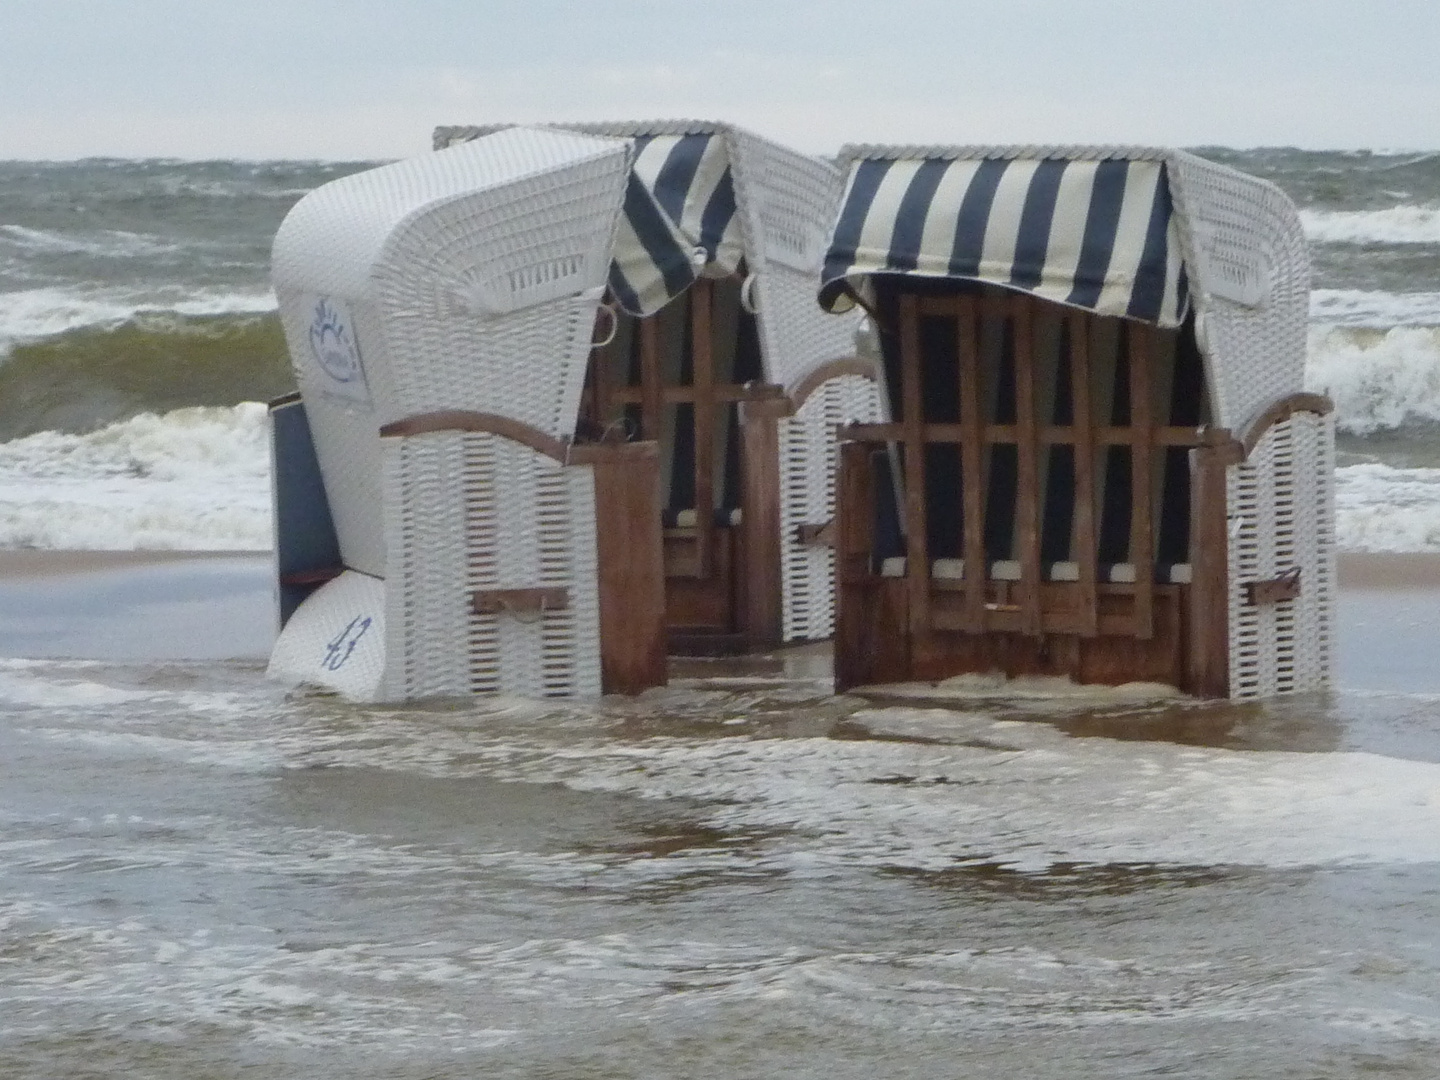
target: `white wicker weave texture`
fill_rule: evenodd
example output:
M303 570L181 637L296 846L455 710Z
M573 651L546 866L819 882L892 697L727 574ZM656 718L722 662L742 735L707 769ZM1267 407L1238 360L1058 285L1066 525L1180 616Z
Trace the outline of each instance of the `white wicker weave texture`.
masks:
M1231 697L1254 698L1322 688L1327 685L1331 650L1334 561L1332 467L1333 419L1302 411L1271 427L1245 462L1230 468L1228 477ZM1301 572L1299 597L1276 603L1250 604L1245 590L1248 583L1271 579L1297 566Z
M820 264L839 205L845 177L834 167L738 129L727 129L738 206L751 269L757 271L758 317L768 379L791 388L824 363L854 355L854 334L862 313L831 316L820 308L816 298Z
M1303 389L1310 281L1309 250L1295 208L1286 195L1272 184L1178 151L1169 160L1175 209L1182 224L1181 234L1202 351L1208 356L1214 422L1237 431L1277 399ZM1240 302L1238 296L1250 298L1254 303Z
M565 466L516 442L488 433L442 432L385 441L387 530L393 563L389 591L392 663L387 672L387 696L394 699L498 693L538 696L592 695L600 692L598 594L593 470L586 466ZM477 589L565 588L569 602L563 609L526 613L475 613L470 600Z
M608 273L609 253L628 168L628 149L619 142L548 130L510 129L474 142L337 180L307 195L290 213L275 240L273 275L296 374L310 414L317 452L347 565L376 574L386 573L386 552L380 515L378 426L426 411L459 408L503 414L560 437L573 431L595 308ZM321 302L351 337L351 359L361 370L358 382L340 386L314 346Z
M784 570L782 577L783 636L785 641L825 639L834 633L834 553L832 548L804 545L797 542L797 528L803 524L822 524L833 520L835 513L835 487L838 468L837 425L852 422L871 422L881 419L880 390L874 381L854 374L829 379L814 391L795 415L779 422L782 477L781 506Z

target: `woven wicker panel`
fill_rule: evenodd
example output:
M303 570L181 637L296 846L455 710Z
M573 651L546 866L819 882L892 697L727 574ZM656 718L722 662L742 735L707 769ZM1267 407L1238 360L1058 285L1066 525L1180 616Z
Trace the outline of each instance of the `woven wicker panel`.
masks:
M470 613L468 622L471 692L495 691L536 696L592 695L600 693L598 590L593 473L589 467L566 467L523 446L493 435L466 435L464 476L466 529L470 541L467 591L490 588L565 587L570 595L567 609L527 615Z
M465 587L467 554L466 518L461 480L464 461L462 436L447 431L403 439L381 439L383 458L384 519L390 566L386 581L386 604L389 639L385 698L396 701L469 694L467 643L469 597Z
M727 129L739 211L751 269L758 274L755 289L767 377L773 382L792 387L825 362L852 355L859 312L834 317L822 311L816 299L820 264L843 190L843 176L836 167L734 128Z
M289 214L275 241L273 275L292 362L312 420L316 448L346 565L377 575L387 573L384 531L380 516L378 429L382 424L431 410L465 408L509 416L560 437L573 433L595 309L603 290L628 167L628 150L620 143L562 132L512 129L464 146L343 178L311 192ZM363 374L357 388L338 387L318 362L311 341L320 302L343 312Z
M824 312L816 301L817 277L816 273L804 273L773 263L759 274L755 290L758 295L758 322L765 351L766 374L769 380L792 389L811 372L828 362L855 355L855 334L864 315L858 310L835 316Z
M387 658L385 595L384 584L378 579L350 571L323 585L299 606L278 638L267 667L267 676L280 681L325 687L355 701L368 702L383 699L383 674Z
M1229 469L1228 486L1229 519L1230 663L1231 697L1254 698L1323 688L1328 683L1331 652L1334 575L1333 494L1333 420L1308 413L1298 413L1269 429L1246 461ZM1271 579L1294 567L1300 567L1301 587L1298 598L1276 603L1248 604L1245 584Z
M398 699L501 693L535 696L570 696L600 693L598 599L593 472L589 467L563 465L520 444L492 434L445 432L384 441L387 534L392 553L387 595L393 661L387 674L387 696ZM474 612L470 601L475 590L559 587L567 590L569 601L565 609L523 614Z
M785 641L825 639L834 633L834 553L832 548L802 545L795 540L798 525L821 524L833 520L838 459L837 425L850 422L872 422L883 418L879 390L874 380L850 375L830 379L815 390L794 416L781 420L779 428L782 478L781 509L783 548L782 587L783 636Z
M1237 431L1277 399L1303 389L1310 278L1309 250L1294 205L1275 185L1187 154L1174 152L1169 163L1176 210L1182 224L1181 235L1202 348L1208 360L1215 423ZM1253 305L1229 297L1248 292L1257 299Z
M405 378L395 393L396 417L455 408L500 414L519 420L561 439L574 432L600 289L594 289L491 319L437 319L421 315L397 317L389 323L390 338L403 344Z
M404 258L403 239L413 228L425 232L427 219L438 213L459 235L448 236L453 245L416 268L457 270L472 284L488 281L491 275L466 273L473 269L520 269L569 250L564 221L587 214L588 199L582 190L593 184L611 191L617 212L629 158L622 144L560 131L514 128L443 152L426 154L348 176L319 187L296 204L277 233L273 251L272 273L278 293L297 288L355 299L367 296L375 267ZM587 267L591 285L602 283L609 266ZM544 249L547 240L559 243L554 253ZM464 231L476 229L466 244ZM608 234L600 242L602 258Z

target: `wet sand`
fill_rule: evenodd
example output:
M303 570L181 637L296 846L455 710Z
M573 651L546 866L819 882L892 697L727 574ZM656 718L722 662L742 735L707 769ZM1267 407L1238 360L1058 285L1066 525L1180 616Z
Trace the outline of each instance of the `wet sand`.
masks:
M118 660L235 659L260 660L267 658L274 636L272 563L268 552L76 551L0 550L0 656ZM1344 553L1339 558L1337 685L1355 689L1440 693L1440 636L1431 632L1440 611L1440 554ZM728 683L801 669L816 680L828 674L828 646L786 648L772 657L739 658L722 661L675 661L672 676Z
M1339 554L1338 563L1339 584L1342 590L1413 589L1440 589L1440 553L1370 553L1347 552Z
M0 550L0 657L119 660L175 660L262 659L268 656L274 634L272 559L267 552L74 551Z

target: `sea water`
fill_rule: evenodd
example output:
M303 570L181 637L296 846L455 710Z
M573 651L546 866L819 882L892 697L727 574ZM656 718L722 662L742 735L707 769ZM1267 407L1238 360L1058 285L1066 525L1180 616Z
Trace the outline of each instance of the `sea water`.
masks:
M1339 693L1258 705L1202 704L1148 690L1056 696L976 683L866 697L831 695L823 652L677 667L672 687L632 699L361 708L265 682L269 572L260 554L0 582L0 811L0 1078L259 1078L682 1077L1434 1077L1440 1050L1440 737L1440 648L1432 644L1434 593L1342 595ZM265 273L270 236L296 197L363 164L93 161L0 166L0 546L265 550L270 532L263 401L291 385ZM1298 202L1317 258L1307 378L1337 400L1342 431L1339 507L1342 547L1440 551L1440 156L1210 150L1205 153L1275 180Z
M67 163L0 163L0 440L0 527L0 545L97 548L264 548L269 532L263 411L251 406L293 386L267 277L269 244L285 212L305 191L368 163L91 161ZM1338 530L1342 549L1440 551L1440 413L1440 155L1209 149L1202 153L1275 181L1295 199L1314 247L1315 276L1306 383L1335 399L1341 436Z

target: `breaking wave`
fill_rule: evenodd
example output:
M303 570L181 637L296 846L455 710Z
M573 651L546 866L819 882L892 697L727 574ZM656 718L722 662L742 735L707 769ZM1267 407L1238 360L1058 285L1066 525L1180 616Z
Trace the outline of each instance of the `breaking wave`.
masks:
M47 431L83 433L148 412L165 412L189 406L233 406L240 402L269 399L294 388L279 318L265 311L258 297L254 302L257 313L219 315L202 313L208 301L195 299L190 314L179 311L116 311L114 320L100 321L94 303L69 313L51 308L48 317L63 320L72 316L80 325L41 339L11 345L8 358L0 362L0 439L11 439ZM221 309L245 303L233 296L214 300ZM12 311L23 303L12 300Z
M221 408L186 408L162 416L146 413L83 435L46 431L0 444L0 547L90 550L266 550L271 543L266 407L254 402Z
M1301 210L1300 214L1307 237L1314 243L1359 245L1376 244L1440 244L1440 207L1401 205L1383 209L1367 210Z
M1349 434L1364 436L1419 423L1440 423L1440 328L1417 326L1378 328L1335 326L1316 326L1310 332L1306 382L1313 389L1326 392L1336 401L1339 429Z

